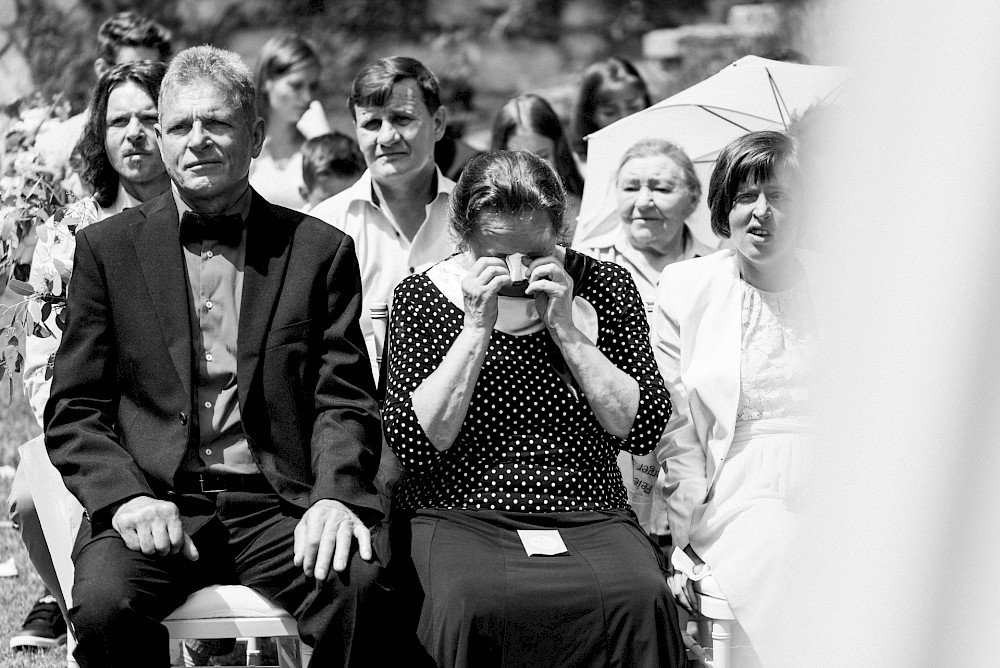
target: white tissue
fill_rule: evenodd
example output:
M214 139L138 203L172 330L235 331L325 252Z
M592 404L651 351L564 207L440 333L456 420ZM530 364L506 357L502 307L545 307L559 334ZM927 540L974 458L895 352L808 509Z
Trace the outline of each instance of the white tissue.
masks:
M506 256L505 258L512 281L516 283L524 280L528 278L528 268L522 262L522 258L526 256L522 253L515 253Z

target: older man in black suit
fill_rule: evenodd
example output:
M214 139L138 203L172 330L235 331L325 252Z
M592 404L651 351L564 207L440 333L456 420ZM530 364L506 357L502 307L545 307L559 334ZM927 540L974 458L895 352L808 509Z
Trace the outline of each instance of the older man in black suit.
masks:
M56 361L52 394L46 409L46 438L51 458L90 517L76 545L72 619L79 643L76 654L81 666L168 665L166 634L159 622L194 590L211 583L243 583L263 592L298 617L301 637L314 645L314 665L371 666L381 612L373 612L387 543L373 481L379 461L380 425L366 350L358 322L361 301L359 271L351 239L316 219L267 203L248 186L248 168L264 142L265 122L255 115L253 77L235 54L204 45L177 54L162 83L156 136L172 185L170 192L78 233L67 325Z

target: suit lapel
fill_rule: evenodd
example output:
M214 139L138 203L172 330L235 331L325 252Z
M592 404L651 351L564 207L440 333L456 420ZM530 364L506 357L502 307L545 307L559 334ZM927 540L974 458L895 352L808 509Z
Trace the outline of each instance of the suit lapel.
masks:
M189 306L189 288L182 248L179 239L179 226L176 206L169 191L141 206L140 210L145 216L133 224L132 238L148 291L151 296L161 332L167 348L185 392L185 396L191 396L192 386L192 337Z
M290 249L289 237L291 230L271 219L269 204L254 191L246 228L246 246L244 276L237 349L237 382L241 406L246 406L247 394L256 371L265 337L268 331L287 266Z

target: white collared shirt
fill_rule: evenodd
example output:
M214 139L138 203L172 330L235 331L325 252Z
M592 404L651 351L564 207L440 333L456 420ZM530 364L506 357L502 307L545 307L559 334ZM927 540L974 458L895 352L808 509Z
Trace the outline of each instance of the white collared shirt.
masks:
M617 229L574 245L574 249L600 260L612 262L626 268L632 276L643 300L647 307L653 303L660 276L660 272L654 270L644 258L641 252L633 247L629 242L623 225L619 225ZM681 261L711 254L715 250L698 240L693 234L689 233Z
M369 310L373 304L384 303L391 306L393 290L406 276L421 271L456 252L456 241L451 233L448 221L449 198L456 184L445 177L436 166L437 194L426 206L424 220L411 242L399 227L391 211L380 203L384 201L379 188L367 170L353 186L317 205L309 214L332 225L352 237L360 267L363 303L361 325L376 379L378 375L374 329Z

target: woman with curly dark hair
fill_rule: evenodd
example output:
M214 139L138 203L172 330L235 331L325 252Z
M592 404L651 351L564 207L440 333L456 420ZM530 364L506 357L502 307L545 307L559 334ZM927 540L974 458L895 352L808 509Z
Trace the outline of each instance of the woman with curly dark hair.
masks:
M120 195L123 202L129 198L142 202L164 191L169 184L152 128L157 121L157 101L161 81L166 69L165 62L136 61L113 67L102 76L93 90L89 118L74 152L78 157L78 169L82 182L92 190L94 201L100 208L111 208Z

